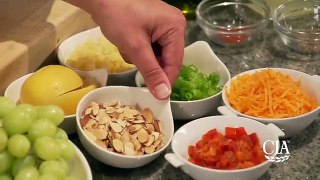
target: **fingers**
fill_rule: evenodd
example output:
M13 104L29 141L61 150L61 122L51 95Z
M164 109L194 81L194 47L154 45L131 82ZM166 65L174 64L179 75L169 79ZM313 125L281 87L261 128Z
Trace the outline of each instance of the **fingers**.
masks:
M164 22L159 24L157 28L154 32L153 36L162 48L161 57L161 62L162 67L168 78L172 86L173 86L175 82L179 75L180 70L182 63L184 52L184 34L186 26L186 21L180 10L176 10L177 12L175 17L172 17L172 23Z
M170 41L170 43L163 45L162 54L162 59L163 67L162 65L163 70L166 74L172 86L173 86L175 82L179 75L180 70L183 58L184 50L184 42L183 37L179 38L178 36L177 39Z
M161 99L165 99L169 97L171 93L171 86L166 74L162 69L157 60L153 52L150 42L147 42L148 37L138 41L136 40L132 42L123 52L122 50L122 55L126 59L135 64L138 69L144 78L147 86L150 91L156 98Z

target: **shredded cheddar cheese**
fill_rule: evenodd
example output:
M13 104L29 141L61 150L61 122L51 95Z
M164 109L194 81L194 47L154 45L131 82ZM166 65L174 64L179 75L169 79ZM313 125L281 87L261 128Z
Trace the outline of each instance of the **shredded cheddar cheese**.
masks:
M311 111L318 106L315 99L303 91L300 81L294 81L290 76L271 69L258 71L252 74L247 74L241 75L232 81L230 88L226 92L227 97L230 104L234 109L244 114L256 117L271 118L284 118L297 116Z

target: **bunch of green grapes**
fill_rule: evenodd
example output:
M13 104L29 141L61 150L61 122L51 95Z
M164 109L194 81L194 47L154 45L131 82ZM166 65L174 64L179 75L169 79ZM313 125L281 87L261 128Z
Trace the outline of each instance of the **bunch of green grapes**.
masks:
M67 161L73 158L75 151L73 144L68 140L68 136L61 128L57 127L64 120L64 112L58 106L41 106L37 107L27 104L22 104L16 105L14 102L7 98L0 96L0 180L9 180L13 179L18 180L60 180L75 179L74 177L70 176Z

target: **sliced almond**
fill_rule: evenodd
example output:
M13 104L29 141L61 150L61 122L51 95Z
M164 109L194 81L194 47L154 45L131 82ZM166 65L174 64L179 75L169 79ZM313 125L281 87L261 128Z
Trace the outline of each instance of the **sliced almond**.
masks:
M115 112L116 109L113 107L111 107L105 110L107 111L104 111L108 114L116 113Z
M114 148L117 152L123 153L124 152L123 145L122 141L121 141L118 139L114 139L112 142L112 144Z
M159 145L162 141L158 139L159 140L154 141L153 145L156 147Z
M108 114L111 118L118 119L119 119L119 114L115 112Z
M144 143L148 141L149 137L149 136L146 130L142 128L137 132L138 137L137 137L140 143Z
M152 146L146 147L145 146L144 151L146 154L150 154L154 152L155 152L155 146L151 145Z
M99 109L99 104L98 104L94 102L91 103L92 111L92 113L95 117L98 113L100 108Z
M100 140L99 140L94 141L98 144L97 145L105 149L107 149L106 143Z
M128 127L129 129L130 134L131 132L135 132L141 129L142 128L144 127L140 124L135 124Z
M109 132L104 129L100 129L98 128L96 129L92 129L91 132L98 140L102 140L107 138L108 133Z
M110 125L112 129L114 132L118 132L118 133L122 131L124 129L117 123L110 122Z
M108 133L107 139L111 142L114 140L112 139L115 139L113 134L110 130Z
M94 143L97 139L96 136L91 133L91 132L85 129L83 129L88 138L92 140Z
M132 121L133 124L140 124L145 122L145 120L141 119L136 120Z
M134 148L136 151L137 151L141 149L142 145L137 139L131 139L132 144L133 142Z
M109 116L105 116L103 117L98 119L98 123L101 124L109 124L111 122L111 118Z
M156 141L159 137L160 133L155 131L153 131L152 133L151 131L151 136L152 134L155 138Z
M146 128L146 130L147 130L149 134L155 131L155 129L153 125L154 124L145 124Z
M117 132L114 132L111 128L112 135L113 133L113 138L116 139L121 139L121 134Z
M85 126L86 129L92 129L97 122L94 120L93 119L89 119L89 120Z
M97 115L96 116L96 120L99 121L101 121L99 120L105 117L108 116L103 109L100 109Z
M128 107L126 107L122 110L124 110L123 113L124 117L129 118L134 118L133 114L130 108Z
M138 136L137 133L132 134L130 136L131 141L132 140L136 139L136 141Z
M145 108L142 113L143 117L146 119L146 123L153 123L154 119L153 113L152 112L150 108Z
M85 110L85 115L87 115L91 114L92 110L92 107L90 107Z
M92 119L96 120L96 116L92 114L89 115L90 119Z
M136 152L137 157L138 156L140 156L144 155L144 151L140 150Z
M159 150L165 145L164 142L162 142L156 147L155 151L158 151Z
M160 133L161 131L161 129L160 125L159 120L155 120L153 123L153 124L155 131Z
M124 126L125 128L127 124L126 123L126 122L118 119L119 120L116 120L117 123L124 128Z
M123 108L119 108L114 111L118 113L123 113L124 111L124 109Z
M130 156L134 156L136 153L134 149L134 147L133 143L129 142L128 142L124 144L124 154Z
M126 129L124 130L123 130L122 134L120 138L120 139L123 143L130 142L131 138L130 140L130 135L128 130Z
M89 138L93 140L101 147L110 151L130 156L148 154L155 152L164 146L164 138L159 120L156 120L150 108L146 108L143 110L136 104L135 106L127 105L121 105L121 101L115 101L110 105L103 103L99 104L93 101L88 108L84 110L83 114L88 114L81 117L81 124Z
M156 138L152 135L149 135L148 141L145 143L143 144L148 147L148 146L152 145L155 139Z

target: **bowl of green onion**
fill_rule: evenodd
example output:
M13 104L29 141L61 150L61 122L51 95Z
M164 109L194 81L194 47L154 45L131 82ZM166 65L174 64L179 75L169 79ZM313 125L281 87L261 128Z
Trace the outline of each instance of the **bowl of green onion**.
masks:
M185 48L184 53L183 64L178 78L172 90L170 100L173 117L176 120L191 120L206 116L211 114L221 105L222 99L221 95L223 86L231 78L230 73L223 62L216 56L207 42L203 41L198 41ZM144 87L145 83L143 77L138 71L135 78L136 85L139 87Z

